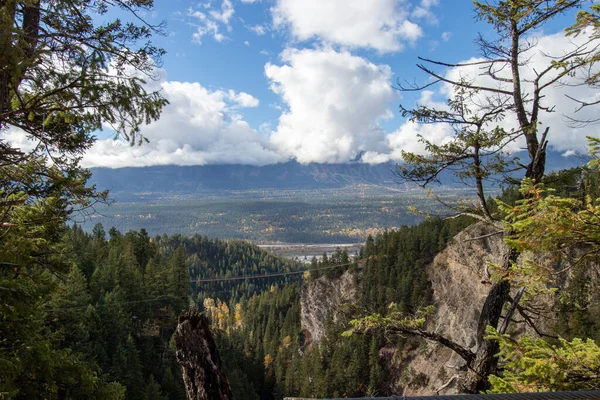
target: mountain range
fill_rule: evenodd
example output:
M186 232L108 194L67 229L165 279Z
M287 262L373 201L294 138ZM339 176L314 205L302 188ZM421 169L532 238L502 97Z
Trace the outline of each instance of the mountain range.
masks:
M106 168L91 168L93 175L92 181L100 189L110 189L114 196L118 194L151 193L193 194L214 190L284 189L315 189L338 188L357 184L394 185L396 177L394 173L397 167L394 163L380 164L351 163L341 164L321 164L317 163L303 164L293 161L262 166L229 165L179 166L174 165L143 167L131 167L114 169ZM547 170L552 171L575 167L585 163L585 159L576 156L564 157L556 152L549 152L547 156ZM457 185L449 176L441 177L444 184Z
M102 168L92 168L94 182L100 189L109 188L113 193L126 192L175 192L181 194L191 194L208 190L288 189L317 189L343 187L360 183L393 185L395 164L379 164L373 165L361 163L335 164L301 164L294 161L289 162L262 166L234 165L176 166L129 167L116 169Z

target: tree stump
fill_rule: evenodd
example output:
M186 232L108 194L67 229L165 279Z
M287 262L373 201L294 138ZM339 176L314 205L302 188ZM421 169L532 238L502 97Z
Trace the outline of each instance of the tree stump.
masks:
M177 360L181 366L184 383L188 400L229 400L233 399L230 387L222 368L222 363L217 351L215 341L211 331L209 321L204 315L195 313L187 313L179 317L177 328L175 332L176 356Z

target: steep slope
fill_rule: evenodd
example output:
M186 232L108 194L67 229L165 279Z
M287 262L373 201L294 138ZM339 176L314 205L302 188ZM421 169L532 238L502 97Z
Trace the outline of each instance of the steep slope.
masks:
M441 334L467 348L474 350L475 342L474 336L477 329L477 322L481 308L489 291L490 286L487 282L485 270L486 263L499 264L507 251L500 235L490 236L479 239L471 240L492 233L496 228L479 223L469 227L457 235L447 247L426 267L433 291L433 300L436 310L427 328L431 331ZM404 394L409 395L431 394L446 384L452 377L456 377L443 393L456 393L457 382L463 374L462 368L465 363L456 353L436 343L424 342L418 351L406 351L396 355L403 372L394 385L404 388Z
M507 251L501 235L490 235L498 229L480 222L468 227L455 236L441 252L425 267L432 291L432 300L436 312L430 317L427 330L438 333L471 350L476 350L475 334L480 310L491 287L486 270L487 263L500 264ZM406 338L400 350L393 345L380 349L379 356L390 373L391 393L410 395L457 394L460 381L465 372L463 359L451 350L439 344L418 339ZM360 300L353 294L359 292L351 275L346 273L339 279L320 278L306 285L302 293L302 328L306 336L317 342L322 339L326 316L330 314L335 317L339 313L338 306L343 303L354 303ZM535 324L546 329L550 321L539 316ZM553 303L553 298L542 298L535 300L548 306Z
M353 302L356 297L356 286L354 276L347 271L338 278L332 279L326 276L322 276L306 285L303 286L301 294L301 324L305 345L314 342L319 342L323 337L325 333L325 326L328 315L332 317L335 323L338 319L341 304Z
M454 237L453 241L427 266L427 273L432 286L435 311L426 329L442 335L473 351L476 350L475 336L477 329L479 314L491 286L486 265L490 264L501 265L508 251L501 235L492 235L498 228L482 223L478 223L467 228ZM463 359L452 351L436 343L424 342L417 352L404 352L397 359L405 372L395 384L404 388L405 395L422 395L434 393L447 394L458 393L458 388L465 372ZM556 327L558 308L557 296L545 293L527 301L527 306L538 311L535 315L529 314L528 318L540 332L552 332ZM532 335L538 334L533 327L525 323L511 325L509 331L518 336L524 333ZM557 269L574 271L571 256L560 259L550 259ZM521 263L527 258L541 260L549 256L544 254L533 254L523 253L517 262ZM564 281L551 283L564 289L568 287L570 280L568 276ZM520 311L514 316L519 320L524 321ZM416 376L422 378L417 380L420 384L414 384Z

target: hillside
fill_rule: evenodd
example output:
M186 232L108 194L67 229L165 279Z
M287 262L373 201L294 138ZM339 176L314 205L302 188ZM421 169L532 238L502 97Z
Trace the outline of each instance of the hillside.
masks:
M390 302L396 302L409 311L432 300L425 266L453 236L470 222L463 219L445 221L434 219L412 227L404 227L397 231L388 231L368 240L357 263L352 263L348 255L341 251L319 261L313 261L311 268L327 268L305 274L301 287L296 284L270 290L253 296L223 303L218 292L204 303L213 320L228 374L235 377L234 398L277 399L287 396L326 398L367 396L370 392L382 395L400 393L391 383L393 377L386 354L380 352L387 340L380 334L342 337L341 333L347 329L348 319L365 311L386 310ZM247 387L254 387L254 394L247 394Z
M60 272L37 280L28 276L21 279L23 294L14 298L13 315L24 315L19 318L3 318L0 328L0 335L3 341L22 344L23 348L9 346L0 356L0 391L14 391L19 399L48 398L154 400L181 400L185 398L179 365L169 344L177 323L177 317L196 303L201 308L208 293L224 300L246 298L297 282L300 275L278 276L269 279L214 282L197 282L201 280L294 271L299 267L296 263L274 256L249 243L237 241L221 241L198 236L187 238L179 235L149 237L145 230L122 233L112 227L106 232L99 224L90 235L77 226L60 229L61 257L64 267ZM22 385L20 392L15 391L15 385Z

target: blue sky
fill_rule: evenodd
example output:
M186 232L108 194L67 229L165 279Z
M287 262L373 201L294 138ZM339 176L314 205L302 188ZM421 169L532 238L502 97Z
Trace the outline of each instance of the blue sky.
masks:
M160 89L170 102L159 121L141 129L151 143L133 148L110 139L107 132L99 134L100 139L83 160L85 165L115 167L166 164L193 165L232 163L261 165L295 159L301 162L346 162L357 159L366 162L398 161L401 150L421 151L417 133L436 141L448 140L452 132L444 126L421 126L405 121L398 113L398 104L443 103L448 95L448 88L438 87L424 93L401 93L394 88L398 79L426 83L428 78L415 67L419 56L457 63L480 55L473 42L478 32L493 38L489 25L475 21L472 2L464 0L214 0L207 1L155 0L155 12L144 16L151 23L167 22L167 36L154 38L154 42L168 51L159 72L160 79L149 84L149 89ZM576 129L565 127L563 112L545 116L544 123L557 127L550 140L556 151L584 151L585 134L598 135L598 126ZM570 44L561 31L574 19L574 13L559 18L536 33L539 44L532 55L535 60L545 53L567 49ZM561 91L547 97L563 110L574 110ZM598 90L585 88L575 94L597 99ZM446 75L458 72L440 70Z

